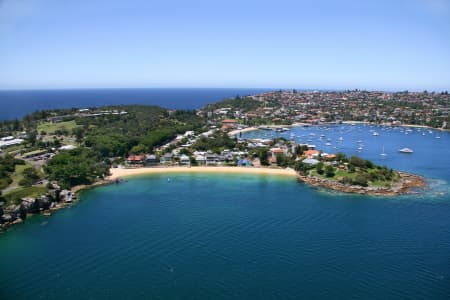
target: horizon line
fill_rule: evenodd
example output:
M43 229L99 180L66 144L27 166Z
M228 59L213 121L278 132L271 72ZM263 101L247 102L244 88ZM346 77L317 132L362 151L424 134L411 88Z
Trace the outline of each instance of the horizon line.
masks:
M356 88L310 88L288 87L218 87L179 87L173 86L175 87L72 87L50 88L0 88L0 92L15 92L28 91L64 91L87 90L122 90L155 89L163 89L167 90L172 89L186 89L184 90L195 89L245 89L254 90L256 89L272 91L277 91L281 90L284 91L295 90L304 92L305 91L327 91L331 92L354 91L381 92L389 93L408 92L421 93L425 92L432 93L437 93L448 92L448 89L441 89L439 90L435 89L431 90L425 89L412 89L414 90L406 89L378 89Z

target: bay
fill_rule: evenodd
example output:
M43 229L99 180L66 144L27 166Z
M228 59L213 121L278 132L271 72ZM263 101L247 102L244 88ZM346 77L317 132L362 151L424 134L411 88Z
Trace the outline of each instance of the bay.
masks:
M247 138L282 136L315 144L321 149L330 138L328 152L342 151L349 155L356 154L397 169L413 172L425 176L431 188L423 193L393 197L372 197L335 193L310 187L290 177L262 175L200 174L155 175L130 178L122 184L100 187L82 193L80 202L71 208L60 211L50 218L36 216L0 236L0 299L296 299L448 299L450 294L450 204L449 193L450 133L415 129L341 125L292 129L285 133L258 131L246 133ZM411 147L415 152L410 155L398 153L399 147ZM364 144L362 152L357 151L358 144ZM386 156L380 156L383 146Z

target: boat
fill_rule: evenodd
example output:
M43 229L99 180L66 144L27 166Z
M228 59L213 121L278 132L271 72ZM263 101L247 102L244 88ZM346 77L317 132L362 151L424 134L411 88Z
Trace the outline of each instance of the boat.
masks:
M332 144L328 142L324 145L329 146L333 145Z
M384 147L383 145L382 152L380 155L382 156L386 156L387 154L385 152Z
M399 150L399 152L404 153L413 153L413 150L409 148L403 148Z
M342 141L344 140L343 137L341 137L337 140Z
M357 148L360 152L361 151L363 150L363 146L362 148L361 146Z
M434 138L439 139L440 139L440 136L437 136Z
M375 130L372 134L374 136L379 136L379 132L378 134Z

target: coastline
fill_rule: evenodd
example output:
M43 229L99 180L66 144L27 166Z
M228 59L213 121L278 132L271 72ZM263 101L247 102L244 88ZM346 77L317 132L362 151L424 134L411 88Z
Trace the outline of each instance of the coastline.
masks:
M442 131L450 131L450 129L440 128L436 128L424 125L407 124L393 125L386 123L385 125L384 123L378 124L370 122L362 121L342 121L342 124L358 124L373 125L391 127L400 127L419 128L428 129Z
M436 128L424 125L404 124L399 125L383 124L377 124L369 122L363 121L342 121L342 124L347 124L372 125L392 127L420 128L441 131L446 132L450 132L450 129L440 128ZM316 126L334 124L336 123L326 123L315 125L304 123L295 123L290 125L263 125L271 128L296 127L301 127L306 125L311 126ZM227 134L230 136L235 136L241 133L249 132L258 130L262 129L257 126L248 127L248 128L232 130Z
M234 136L238 134L253 131L260 130L262 129L258 126L251 126L253 127L248 127L243 129L239 129L233 130L228 133L229 136ZM308 126L311 124L297 122L290 125L259 125L262 126L266 126L272 128L284 128Z
M241 167L226 166L212 167L203 166L187 167L182 167L177 166L173 167L154 167L132 168L128 169L124 168L111 168L110 171L111 175L105 179L110 182L126 177L153 174L189 173L209 173L242 174L276 175L297 177L298 175L296 171L292 169L271 168Z

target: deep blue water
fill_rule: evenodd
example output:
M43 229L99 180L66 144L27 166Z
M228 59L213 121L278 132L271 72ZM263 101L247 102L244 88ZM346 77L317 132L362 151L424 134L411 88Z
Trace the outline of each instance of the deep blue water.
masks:
M0 236L0 299L450 299L450 201L449 196L450 134L433 132L424 136L417 129L406 135L402 129L377 129L381 136L371 136L371 127L335 126L328 130L323 128L293 129L299 140L314 132L313 141L320 146L319 136L322 132L336 144L334 136L345 138L338 148L350 155L356 148L352 139L364 141L364 150L359 154L394 167L418 173L430 177L431 189L424 194L395 197L369 197L321 191L297 182L295 178L263 175L178 174L145 176L132 178L122 184L102 187L83 192L80 203L49 218L38 216ZM396 149L401 146L413 148L413 155L398 155ZM383 162L379 157L383 144L387 155ZM260 136L268 132L254 132L247 135Z
M85 89L63 90L24 90L0 91L0 120L20 118L27 114L35 111L44 109L75 108L95 107L109 105L118 105L139 104L156 105L167 108L176 109L194 109L202 107L206 104L216 102L225 98L255 94L267 91L267 89L235 88L143 88L141 89Z

